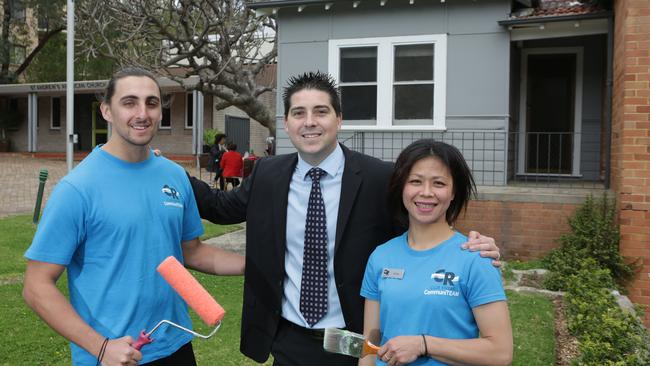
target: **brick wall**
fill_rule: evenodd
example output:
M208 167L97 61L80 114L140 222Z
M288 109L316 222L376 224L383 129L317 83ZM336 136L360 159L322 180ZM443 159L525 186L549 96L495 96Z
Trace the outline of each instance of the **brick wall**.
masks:
M469 230L476 230L483 234L494 237L503 255L506 260L527 260L540 258L546 255L551 249L556 248L559 244L558 240L561 235L569 232L568 219L579 205L578 203L569 204L559 203L527 202L492 201L477 200L471 201L465 215L461 214L460 219L456 226L462 232L467 234Z
M616 193L619 206L619 219L621 235L621 251L623 255L640 258L642 266L634 282L629 289L629 295L632 301L645 305L650 305L650 117L650 0L614 1L615 19L613 65L612 138L612 161L611 178L612 188ZM645 320L646 326L650 328L650 308L647 308Z

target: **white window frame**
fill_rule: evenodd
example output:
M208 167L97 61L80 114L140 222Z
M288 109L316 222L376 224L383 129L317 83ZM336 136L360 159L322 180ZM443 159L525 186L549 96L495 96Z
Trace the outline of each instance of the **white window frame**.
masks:
M61 116L61 112L63 107L61 97L59 96L51 96L50 99L50 129L53 130L61 130L61 123L62 121ZM59 100L59 126L57 127L53 125L54 119L54 102L55 98Z
M189 122L188 117L188 110L192 110L194 102L192 98L192 103L189 102L189 98L192 97L193 99L193 93L188 91L185 95L185 112L184 110L185 118L184 116L185 121L184 128L187 129L193 129L193 126L188 123Z
M393 131L406 130L445 130L446 104L447 46L447 34L441 34L387 37L344 39L334 39L328 41L328 70L338 84L340 80L339 72L340 68L340 49L351 47L377 47L377 121L376 125L354 125L352 121L345 120L342 130L389 130ZM433 124L421 125L393 125L394 105L393 95L394 75L394 46L401 45L426 44L434 43L434 79ZM371 83L360 83L366 85Z

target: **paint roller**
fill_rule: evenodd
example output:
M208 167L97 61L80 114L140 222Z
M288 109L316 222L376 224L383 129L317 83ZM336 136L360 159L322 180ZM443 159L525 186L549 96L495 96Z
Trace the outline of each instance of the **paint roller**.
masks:
M167 324L204 339L209 338L217 332L221 325L221 321L225 314L225 310L200 284L180 262L174 256L168 256L156 269L166 281L186 302L207 325L216 327L207 335L200 334L168 320L161 320L152 330L147 333L143 330L132 347L139 350L145 345L153 341L151 336L162 324Z

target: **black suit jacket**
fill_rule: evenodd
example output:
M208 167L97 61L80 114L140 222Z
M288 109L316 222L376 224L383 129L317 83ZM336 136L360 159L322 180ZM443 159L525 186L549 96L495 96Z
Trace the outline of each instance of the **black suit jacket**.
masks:
M207 184L195 179L191 179L201 217L220 224L226 224L247 221L246 262L240 350L243 354L259 362L267 361L281 315L281 303L283 295L283 282L285 275L284 260L286 248L287 203L290 182L297 163L297 153L261 159L257 162L250 176L236 189L226 192L210 189ZM399 233L399 229L395 227L387 206L387 184L393 169L392 164L352 151L342 146L345 160L336 230L334 265L335 279L346 327L354 332L363 332L363 299L359 294L366 263L373 249Z

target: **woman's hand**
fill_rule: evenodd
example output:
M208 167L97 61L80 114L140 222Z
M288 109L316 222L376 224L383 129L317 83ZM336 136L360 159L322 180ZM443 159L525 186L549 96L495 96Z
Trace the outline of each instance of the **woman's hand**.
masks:
M424 353L424 348L422 336L419 335L415 336L398 336L391 339L383 345L376 356L388 364L390 366L401 365L409 363L414 361Z

